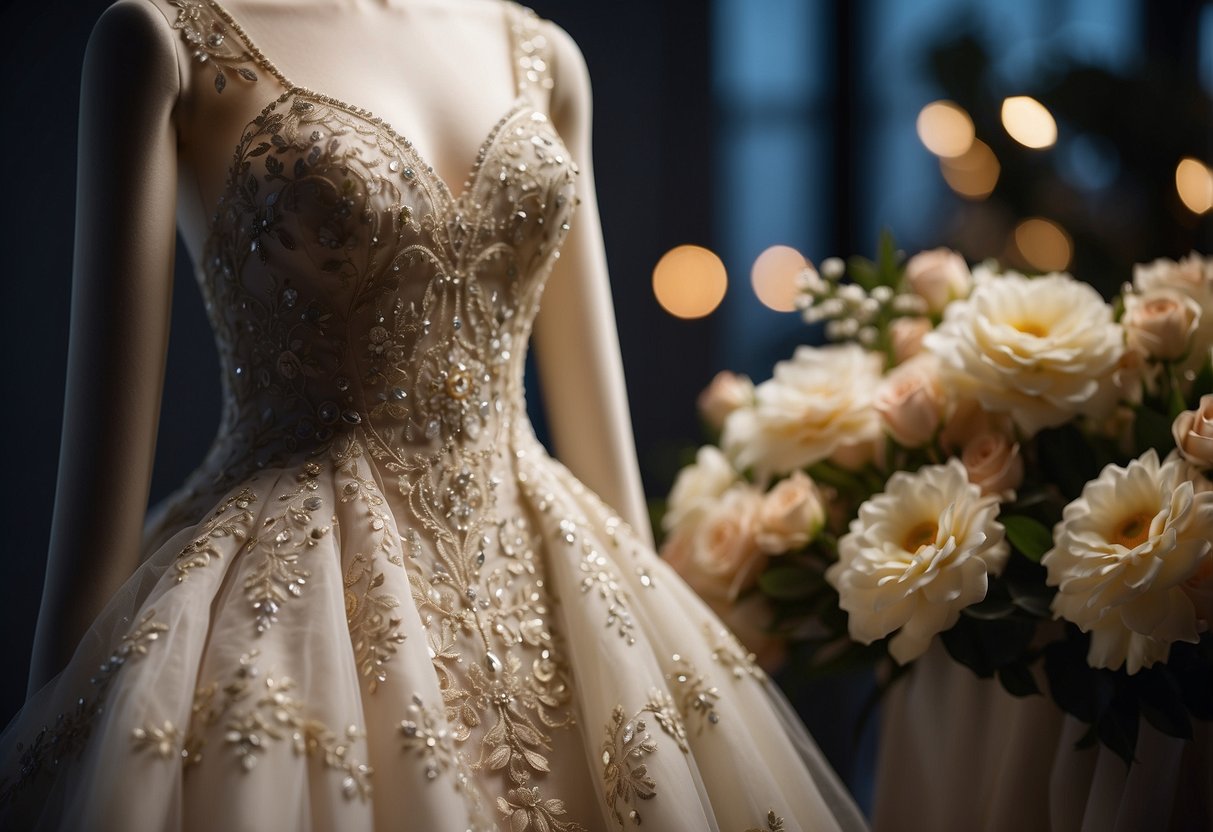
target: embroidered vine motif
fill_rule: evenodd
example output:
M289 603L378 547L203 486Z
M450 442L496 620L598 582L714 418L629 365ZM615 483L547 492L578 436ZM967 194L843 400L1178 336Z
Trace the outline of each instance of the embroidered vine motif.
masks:
M451 737L445 723L445 718L440 710L426 707L420 697L414 694L412 703L409 707L410 716L400 722L401 745L406 753L413 752L425 760L425 777L431 781L455 765L455 752Z
M649 800L656 796L656 782L649 776L645 759L657 751L657 745L647 731L646 721L641 716L648 710L647 706L629 719L622 706L616 705L606 729L606 738L602 746L603 778L607 802L615 821L621 830L629 820L632 825L640 825L642 820L636 801Z
M297 475L299 483L295 490L278 496L278 502L284 505L282 513L267 517L262 523L258 535L250 537L244 545L245 558L257 553L262 553L261 561L252 569L244 581L245 596L254 614L254 629L258 635L265 633L278 620L277 615L289 597L300 597L311 572L299 563L301 554L315 545L330 532L330 525L313 525L313 513L323 508L324 500L314 493L319 487L317 478L322 468L316 463L309 461Z
M755 654L745 649L732 632L717 624L706 621L703 625L703 631L709 643L713 646L712 659L728 670L737 680L748 675L761 682L767 681L766 674L757 663Z
M785 832L785 820L772 810L770 810L766 819L766 824L763 828L752 827L744 831L746 832Z
M217 540L230 538L240 541L246 540L253 522L253 515L249 507L257 500L256 494L246 487L235 494L228 496L215 510L201 533L181 550L173 565L177 573L176 580L180 584L187 579L191 570L208 566L213 558L218 558L222 556L216 545Z
M53 725L42 727L29 744L17 743L16 750L19 756L16 775L0 779L0 806L7 806L25 789L43 776L55 772L60 766L76 757L83 749L91 735L94 719L102 711L108 691L124 666L140 660L148 654L150 646L169 630L168 625L155 620L156 611L150 608L123 637L90 681L92 688L90 693L77 699L73 709L58 714Z
M304 703L294 696L295 681L285 676L263 675L257 664L258 650L242 655L231 680L221 686L215 682L197 689L190 728L183 740L181 755L185 766L200 763L208 729L223 722L223 744L230 749L243 772L251 771L276 742L288 742L295 755L318 759L325 767L341 774L340 790L346 799L367 799L371 793L372 767L356 760L352 754L353 745L364 737L364 732L355 725L348 725L341 738L321 721L306 717ZM147 744L137 733L133 737L137 744Z
M678 692L677 704L680 712L687 721L691 720L692 715L697 716L699 725L696 733L701 733L705 724L716 725L719 721L719 716L715 710L715 705L720 698L718 689L707 682L690 661L675 653L672 657L675 666L666 676L667 680L677 686Z
M148 753L166 760L172 758L184 744L184 738L180 730L168 719L159 724L149 723L132 731L132 743L135 751Z
M245 81L255 82L258 75L251 69L240 65L253 61L253 56L239 46L235 39L231 38L220 16L206 3L199 0L169 0L170 4L178 9L177 18L172 27L180 30L185 41L194 51L194 57L201 64L212 64L216 70L214 86L221 94L227 85L227 72L233 72Z
M537 787L527 788L514 788L504 797L497 797L497 806L502 815L510 820L510 830L550 830L550 832L586 832L585 827L573 822L558 819L567 813L564 802L559 799L543 799Z

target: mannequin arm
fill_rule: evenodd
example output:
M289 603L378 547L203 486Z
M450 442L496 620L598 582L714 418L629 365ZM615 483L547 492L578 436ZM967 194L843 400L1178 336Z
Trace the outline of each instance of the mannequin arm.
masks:
M181 84L173 35L160 12L149 3L122 0L106 10L91 34L84 60L80 111L76 221L68 371L57 486L45 583L36 634L29 687L32 693L59 671L99 612L137 565L152 467L169 324L174 253L177 150L173 111Z
M537 364L549 421L558 455L574 474L618 512L643 539L651 543L651 529L639 473L592 172L591 147L591 92L587 68L579 48L565 31L548 22L546 33L553 47L553 76L555 80L551 106L552 121L581 170L576 191L581 201L571 222L571 229L548 282L534 332Z

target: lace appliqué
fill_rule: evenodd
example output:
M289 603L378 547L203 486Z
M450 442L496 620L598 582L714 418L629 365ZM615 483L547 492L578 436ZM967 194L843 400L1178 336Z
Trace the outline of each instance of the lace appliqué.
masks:
M216 545L217 541L227 537L241 542L246 539L253 521L253 515L249 508L258 498L249 488L242 488L238 493L228 496L214 512L201 533L181 550L174 562L174 568L177 572L176 581L180 584L187 579L191 570L208 566L213 558L218 558L222 556Z
M96 715L101 712L109 689L125 664L138 661L147 655L150 647L169 629L167 625L155 620L155 610L150 608L122 639L91 680L92 690L88 696L81 696L72 710L58 714L54 726L44 726L28 746L19 743L16 749L19 755L18 772L15 777L9 776L0 781L0 806L8 805L25 788L44 775L56 771L61 765L77 756L88 741Z
M213 682L196 690L191 726L184 739L181 756L186 767L202 762L206 731L222 721L224 745L230 749L242 771L251 771L276 742L288 742L295 755L313 758L341 775L341 792L346 799L367 799L371 793L372 767L356 760L352 753L353 745L363 738L364 732L353 724L347 726L341 738L321 721L306 717L305 704L293 694L295 683L290 677L263 676L256 663L259 653L255 650L242 656L232 679L222 686ZM147 746L146 739L134 736L135 743Z
M666 679L676 686L678 693L677 702L680 713L689 722L694 715L698 720L699 725L697 733L701 733L705 724L716 725L719 721L719 716L715 709L715 705L720 698L718 689L707 682L690 661L675 653L672 658L675 664L671 672L666 674Z
M221 94L227 85L227 72L233 72L242 79L251 83L257 81L257 75L251 68L241 65L254 62L254 56L238 45L235 39L229 36L228 28L221 16L207 3L200 0L169 0L170 4L179 10L173 28L179 29L185 42L192 48L195 60L204 65L209 64L215 67L214 87Z
M628 822L639 827L643 818L637 808L638 801L653 799L657 794L655 781L649 776L645 759L657 751L657 744L648 732L643 714L650 712L664 715L658 722L664 727L678 716L662 702L652 700L629 719L621 704L614 707L601 750L604 784L607 802L615 821L622 830Z
M559 799L543 799L538 787L513 789L504 797L497 797L498 811L508 819L512 830L551 830L551 832L586 832L585 826L569 821L563 821L559 818L567 813L564 802Z
M703 632L712 648L712 659L728 670L737 679L749 676L761 682L768 682L768 677L757 663L755 654L745 649L733 633L721 626L707 621L703 626Z

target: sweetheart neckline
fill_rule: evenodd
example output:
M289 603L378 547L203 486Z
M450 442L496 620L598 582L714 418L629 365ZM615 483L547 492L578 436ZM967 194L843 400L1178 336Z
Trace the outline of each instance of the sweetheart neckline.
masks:
M393 143L412 159L423 175L428 174L440 193L443 211L452 209L472 193L489 152L504 129L512 120L525 111L528 97L524 90L517 94L503 116L492 126L478 148L476 155L466 175L461 192L456 197L445 179L416 148L414 144L388 121L367 108L351 104L341 99L298 85L290 84L278 97L267 103L248 124L252 124L265 117L292 96L314 99L338 108L361 119L386 133ZM214 220L231 192L235 180L232 175L237 168L238 158L233 160L228 172L228 184L220 193L208 219L208 240L216 232L218 225ZM245 140L243 136L236 144L235 153L238 157ZM531 108L532 115L543 113L539 109Z

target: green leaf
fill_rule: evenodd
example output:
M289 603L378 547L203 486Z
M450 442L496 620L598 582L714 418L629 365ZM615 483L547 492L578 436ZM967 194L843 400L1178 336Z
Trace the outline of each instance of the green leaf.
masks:
M882 230L879 238L877 259L878 279L880 284L895 288L900 280L899 258L894 236L887 227Z
M1030 560L1038 563L1046 552L1053 547L1053 539L1051 531L1039 521L1025 515L1005 515L998 519L1006 529L1007 537L1013 547Z
M1000 667L997 673L999 681L1007 692L1016 697L1023 697L1040 694L1040 690L1032 673L1027 665L1021 662L1017 662Z
M758 585L762 592L769 597L780 600L797 600L809 597L822 586L823 581L819 574L811 570L795 566L777 566L766 571L759 576Z
M873 262L861 257L853 257L848 260L847 273L854 283L869 291L881 284L878 268Z

